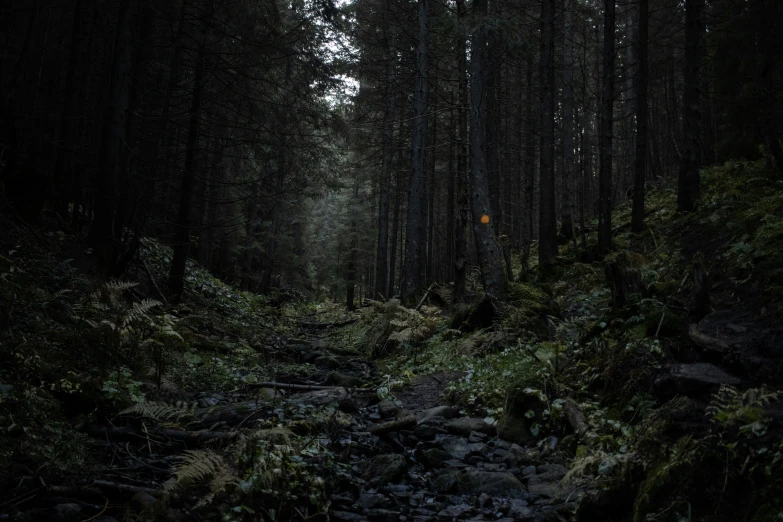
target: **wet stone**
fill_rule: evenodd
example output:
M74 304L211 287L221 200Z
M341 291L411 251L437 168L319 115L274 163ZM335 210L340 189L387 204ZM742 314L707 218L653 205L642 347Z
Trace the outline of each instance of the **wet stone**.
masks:
M461 418L453 419L446 423L445 427L448 432L455 435L468 436L473 432L485 433L490 435L496 433L496 428L493 426L488 424L482 419L476 418L465 417Z
M510 473L485 471L474 468L462 470L449 470L440 475L434 482L438 492L455 492L466 495L478 495L482 493L499 496L518 495L524 492L524 487L520 481Z
M445 518L455 518L460 517L464 514L473 508L467 504L460 504L458 505L450 506L438 512L438 517Z
M464 459L470 452L470 445L464 437L437 435L436 440L443 448L447 452L455 458L460 459Z
M531 465L524 468L521 473L523 477L528 477L536 474L536 466Z
M390 504L389 500L383 495L378 494L362 493L359 497L358 503L365 510L371 510L369 509L388 507Z
M365 517L359 514L350 512L334 510L330 512L330 519L339 522L363 522L367 519Z
M380 414L382 418L390 418L396 416L400 411L399 405L398 407L393 401L385 400L378 403L378 409Z
M475 431L470 433L468 437L468 441L472 443L475 443L482 442L486 439L487 435L483 433L475 432Z
M405 475L407 467L407 463L404 456L396 454L385 454L376 456L367 461L365 461L359 466L361 477L365 480L383 483L393 482Z

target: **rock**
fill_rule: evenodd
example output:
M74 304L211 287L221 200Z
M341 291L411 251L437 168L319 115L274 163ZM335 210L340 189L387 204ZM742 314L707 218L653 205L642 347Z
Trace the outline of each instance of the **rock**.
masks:
M487 444L480 442L476 442L474 443L469 443L469 449L471 454L479 455L483 455L487 453Z
M316 358L313 362L318 368L337 369L342 366L342 362L336 357L332 356L321 356Z
M304 363L311 363L317 359L326 355L320 351L315 351L306 353L301 356L300 361Z
M430 468L440 468L452 457L449 453L443 449L439 448L431 448L429 449L425 449L418 452L417 457L421 462L421 463Z
M544 464L537 466L536 470L538 474L546 477L552 480L558 480L564 477L567 473L567 468L561 465L557 464Z
M560 489L559 482L567 473L567 469L563 466L556 464L545 464L537 467L538 474L530 477L528 483L528 492L532 495L548 498L552 498L558 495Z
M398 405L392 401L388 400L385 400L378 403L379 412L382 418L389 418L394 417L401 411Z
M540 462L538 459L539 452L532 448L524 448L516 444L512 444L505 456L504 460L509 467L523 467Z
M470 444L468 443L466 438L447 435L437 435L435 439L443 448L447 452L456 459L464 459L470 452Z
M482 442L486 440L486 434L477 432L471 432L468 437L469 442L473 443L478 442Z
M532 514L532 509L528 506L528 502L523 499L510 499L511 506L510 507L509 514L516 520L524 519Z
M142 512L151 508L157 503L157 499L149 493L143 492L138 492L133 495L130 502L130 505L133 510L137 512Z
M364 522L367 520L364 516L354 513L343 511L334 511L334 510L330 512L330 518L335 521L342 522Z
M334 388L336 389L316 390L296 395L292 400L297 403L302 404L311 404L315 406L324 406L335 402L339 403L342 399L347 399L349 395L347 391L343 388Z
M528 477L536 474L536 466L530 465L523 469L521 473L523 477Z
M485 471L474 468L460 470L449 470L439 476L435 481L435 486L438 491L443 493L454 492L464 495L479 495L483 493L493 496L501 496L518 495L524 492L525 488L519 480L510 473Z
M458 410L456 408L449 406L438 406L421 412L416 415L417 421L421 424L427 422L432 419L437 418L449 419L454 417L458 414Z
M310 344L309 340L297 338L292 338L287 341L288 346L289 345L306 345Z
M531 496L536 496L550 498L556 497L559 491L559 486L557 482L551 482L537 475L536 476L532 476L528 482L528 491Z
M539 435L535 427L545 424L544 411L548 409L545 396L540 390L526 388L521 390L515 389L509 392L507 414L498 428L498 435L502 438L523 445L536 440Z
M358 387L362 385L363 381L357 377L344 374L336 371L331 371L327 376L325 381L327 385L331 385L340 386L351 388Z
M436 436L445 432L441 425L443 420L439 418L433 418L418 424L414 429L413 434L418 440L425 441L430 441L436 438Z
M365 480L383 483L393 482L403 477L407 469L407 463L404 456L396 454L385 454L376 456L368 460L363 462L360 466L361 477Z
M456 518L460 517L464 514L472 509L468 504L460 504L448 507L438 512L438 517L449 518Z
M284 396L284 391L282 390L271 388L257 388L255 391L258 397L266 399L278 399Z
M368 510L376 508L380 508L389 507L390 503L389 499L383 495L379 494L362 493L359 497L358 502L364 510Z
M374 522L397 522L400 515L400 511L394 511L386 509L371 509L373 510L368 510L364 513L368 518L370 520Z
M483 508L492 506L492 504L493 500L491 496L486 493L481 493L477 499L477 503L480 508Z
M5 398L9 397L13 389L13 385L7 384L0 384L0 397Z
M66 522L84 519L81 515L81 506L75 503L64 503L54 506L51 510L51 514L52 518L50 520L61 522Z
M495 434L496 430L495 426L486 423L483 419L466 417L449 420L445 425L446 431L452 434L468 437L473 432L477 432L491 435Z
M669 399L677 395L694 396L705 396L717 390L721 384L736 385L740 383L740 379L730 375L711 363L695 363L691 364L673 364L668 367L669 373L657 378L654 384L654 389L657 396L662 399Z

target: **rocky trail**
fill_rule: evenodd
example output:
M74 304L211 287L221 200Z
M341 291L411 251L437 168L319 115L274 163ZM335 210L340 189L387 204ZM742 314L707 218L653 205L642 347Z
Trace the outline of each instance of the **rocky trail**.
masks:
M201 496L198 491L180 492L177 488L177 465L185 452L217 451L253 430L256 422L276 423L283 440L290 434L328 433L316 443L344 471L323 468L323 479L330 504L327 513L309 513L308 517L339 521L388 521L483 520L554 520L567 519L576 506L577 489L559 486L567 471L564 462L548 455L558 442L553 436L537 447L523 447L497 437L496 427L481 419L464 416L441 397L447 384L458 375L446 374L416 378L409 386L395 391L396 399L379 401L376 388L384 379L378 376L371 361L328 345L326 330L309 326L273 356L315 365L318 371L307 380L292 378L287 382L263 383L228 393L203 392L178 399L195 401L194 407L178 416L161 405L159 411L128 412L105 423L80 426L80 430L91 437L91 450L97 465L94 474L59 483L48 477L30 475L0 507L0 520L104 521L148 519L153 512L159 520L204 520L197 510ZM313 427L313 413L331 411L319 431ZM278 519L287 519L281 510Z

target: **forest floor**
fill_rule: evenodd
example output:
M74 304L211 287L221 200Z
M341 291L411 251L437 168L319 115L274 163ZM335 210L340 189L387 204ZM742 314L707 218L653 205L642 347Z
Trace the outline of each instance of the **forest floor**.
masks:
M783 264L783 204L781 186L760 163L736 162L705 171L700 210L686 215L675 213L674 192L663 187L648 194L647 231L631 234L629 208L621 205L614 215L616 250L601 262L590 262L581 249L563 244L558 262L548 271L517 272L506 303L495 308L471 279L469 304L452 306L449 285L436 286L418 311L395 302L369 302L353 314L332 303L310 303L294 291L263 297L235 290L191 263L181 304L168 304L163 283L172 252L154 241L145 240L125 282L102 283L86 275L90 260L79 239L64 232L35 230L3 216L0 242L0 520L118 521L123 520L287 520L388 521L481 520L580 521L713 520L763 522L783 519L783 348Z

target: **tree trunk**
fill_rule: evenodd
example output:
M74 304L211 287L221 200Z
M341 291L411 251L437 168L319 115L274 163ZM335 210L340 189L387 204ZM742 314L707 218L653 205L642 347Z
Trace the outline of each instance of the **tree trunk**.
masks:
M571 199L571 184L575 178L575 165L574 152L575 148L574 125L574 100L573 69L574 65L573 42L574 35L573 26L573 0L564 0L564 31L563 64L564 68L563 77L563 114L562 118L564 131L563 140L563 170L561 236L566 239L570 239L574 237L573 224L573 211Z
M131 18L132 0L123 0L119 6L113 61L109 104L104 121L101 142L98 154L98 171L104 175L99 183L96 198L95 215L90 233L89 243L95 250L103 275L109 277L115 274L115 265L120 248L119 242L123 232L124 218L125 180L119 177L123 171L119 158L127 127L127 111L129 100L131 74L133 65L132 54L133 41L131 27Z
M184 278L190 243L190 231L192 200L195 175L195 159L197 154L200 128L205 67L206 43L208 28L208 18L202 13L202 37L198 52L194 76L194 89L191 103L186 150L180 194L179 208L172 262L169 277L169 285L171 293L175 296L181 296L184 288Z
M613 150L613 109L614 87L615 43L615 0L605 0L602 88L599 159L599 197L598 256L602 257L612 248L611 223L612 204L611 197Z
M457 221L455 229L455 259L454 263L455 279L454 301L459 302L464 298L468 259L466 229L469 219L469 203L467 189L467 123L468 91L466 43L466 38L464 30L464 20L467 14L464 0L456 0L457 10L457 59L458 69L457 73L458 91L457 124L457 142L456 175Z
M704 0L685 0L686 25L685 34L685 61L683 107L684 135L679 167L677 205L679 211L691 211L695 209L696 202L700 196L700 184L698 152L700 148L700 111L699 102L701 53L700 52L701 26L702 20L701 13L704 6Z
M391 173L394 148L394 121L397 99L396 94L390 93L394 87L394 58L389 58L387 69L386 95L387 103L384 111L382 135L383 156L382 163L382 176L379 189L378 224L378 229L376 259L375 298L379 295L385 298L389 296L387 292L388 274L388 265L387 261L388 245L389 213L389 196L391 181ZM389 53L393 55L396 44L396 34L392 28L392 34L388 47Z
M347 258L346 277L346 307L350 312L356 309L354 300L355 294L357 265L358 251L358 227L357 218L359 207L358 203L359 195L359 182L358 175L354 181L352 201L350 228L350 244Z
M426 207L426 182L427 173L426 166L428 90L428 28L430 0L418 0L418 26L415 82L413 99L414 113L412 135L412 173L410 179L408 202L404 259L401 297L404 302L409 302L416 291L422 288L420 251L426 238L424 211Z
M541 91L540 124L541 133L540 146L541 151L540 172L539 233L539 266L551 264L557 255L557 237L555 191L554 156L554 115L555 111L554 58L554 22L555 18L554 7L554 2L550 0L542 0L540 73Z
M490 203L485 154L486 120L486 101L487 97L485 79L485 73L487 65L487 0L474 0L473 10L475 21L478 25L474 31L471 44L471 86L470 149L470 195L475 243L485 292L491 297L502 300L505 296L505 280L501 254L491 218L493 214Z
M455 201L456 187L455 156L456 150L455 143L457 132L457 120L454 114L454 96L452 91L450 97L449 124L449 140L447 174L448 175L447 194L447 208L446 225L447 229L446 240L446 260L445 281L452 281L454 276L455 229L457 224Z
M390 241L390 246L388 284L388 290L386 295L390 297L395 295L396 261L398 252L397 245L403 193L403 183L404 177L401 170L396 168L395 193L395 202L392 231L392 235ZM403 111L400 111L400 116L398 124L399 131L398 142L398 157L397 164L399 168L404 164L403 152L404 148L404 118Z
M644 207L647 153L647 130L648 108L647 94L648 86L648 51L649 13L649 0L640 0L639 7L640 12L639 16L638 47L639 61L637 78L636 123L636 145L632 216L632 231L641 232L644 228Z
M523 274L529 270L529 262L531 247L534 235L534 204L535 176L535 160L536 146L532 120L533 108L533 63L532 58L528 64L526 75L527 84L525 105L528 116L525 129L527 140L525 150L524 170L525 174L525 213L526 217L524 229L524 242L521 262Z

